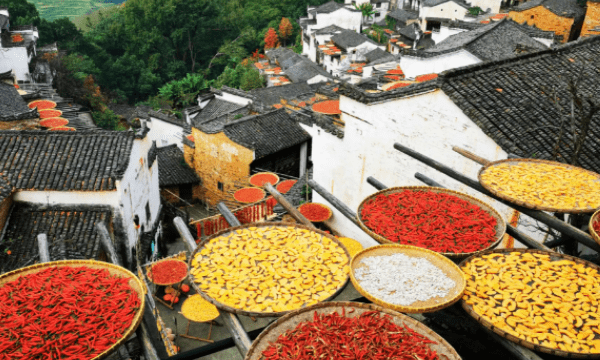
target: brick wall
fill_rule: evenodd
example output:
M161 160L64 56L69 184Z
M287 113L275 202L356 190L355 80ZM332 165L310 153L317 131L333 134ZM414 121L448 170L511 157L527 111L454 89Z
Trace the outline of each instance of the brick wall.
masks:
M575 30L573 18L560 17L542 6L538 6L527 10L518 12L514 11L509 11L509 17L518 23L521 24L525 22L529 25L534 25L542 30L555 32L555 34L563 36L562 42L565 43L569 40Z
M590 32L590 30L600 26L600 3L588 1L587 4L587 10L580 37L584 37L592 35L600 35L600 32Z
M12 206L13 200L13 195L10 195L0 203L0 234L4 228L7 219L10 213L10 210Z
M222 132L215 134L207 134L195 128L191 128L195 141L195 150L193 158L193 168L202 181L201 199L207 202L209 205L214 206L221 200L234 200L228 192L235 189L234 185L247 184L248 178L250 174L250 165L254 159L254 151L246 148L232 141ZM218 189L218 182L223 183L223 190Z

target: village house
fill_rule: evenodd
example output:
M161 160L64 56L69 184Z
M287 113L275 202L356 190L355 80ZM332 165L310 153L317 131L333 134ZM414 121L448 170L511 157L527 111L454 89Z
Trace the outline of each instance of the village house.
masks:
M584 37L596 35L600 35L600 0L588 0L586 6L586 12L585 17L580 36Z
M405 50L413 49L414 50L423 50L431 47L435 45L435 43L432 38L432 31L423 32L418 23L412 23L396 31L386 30L384 36L388 37L388 51L392 54L396 55L401 53Z
M382 50L386 49L386 45L375 42L363 34L359 34L349 30L344 30L339 33L331 37L331 44L333 47L329 47L320 48L320 56L325 70L334 76L339 77L343 68L343 63L356 62L360 54L364 54L378 48Z
M39 115L36 108L30 110L26 102L18 92L14 85L14 76L11 70L4 73L0 73L0 130L13 129L36 129L39 123Z
M518 23L526 23L529 25L534 25L538 28L543 30L555 32L556 35L562 36L562 43L578 38L585 16L585 10L577 4L577 0L530 0L510 10L509 17Z
M36 55L36 43L39 38L39 34L37 28L33 26L10 26L10 16L8 8L4 7L0 7L0 73L4 73L8 71L13 71L18 81L31 81L31 76L29 66L32 60Z
M85 257L96 258L100 255L98 237L93 224L103 220L111 231L116 245L128 267L133 266L138 255L141 261L145 250L139 249L139 238L146 233L157 234L159 225L159 216L161 209L155 144L146 135L147 130L137 133L130 131L89 131L57 132L24 130L24 131L0 131L0 173L12 193L5 198L0 213L8 215L5 219L3 236L0 240L0 263L4 272L21 266L37 254L35 239L39 233L47 233L50 245L58 242Z
M398 31L403 28L411 24L419 22L419 16L418 12L410 10L406 10L401 8L397 8L386 15L387 20L391 25L393 23L392 30ZM385 22L380 24L382 26L388 25Z
M472 178L476 178L479 165L453 152L451 147L459 146L490 160L506 159L508 152L526 158L551 159L558 132L553 127L560 124L561 116L553 104L552 89L556 87L561 108L570 108L566 81L571 77L578 77L583 64L584 75L579 90L587 96L596 90L600 77L596 54L600 51L600 37L591 37L562 47L443 72L437 79L389 91L371 93L349 84L344 84L339 88L341 117L344 124L344 139L312 136L312 153L328 156L313 156L313 176L315 180L352 209L356 209L362 200L376 190L365 182L368 176L374 176L388 186L423 185L413 177L416 171L431 177L443 185L481 198L482 195L411 158L396 151L393 146L396 142L435 159ZM580 163L582 167L596 172L600 172L600 147L596 137L589 137L581 151ZM334 209L334 215L328 225L348 236L358 239L369 237ZM570 137L560 145L558 161L570 161L573 141ZM499 203L493 203L506 219L511 217L511 211ZM600 124L600 115L596 113L591 124L592 132L598 131ZM313 201L327 203L325 199L313 193Z
M438 31L441 25L441 22L445 20L463 20L467 14L469 7L467 3L461 0L423 0L419 9L419 16L421 20L421 27L423 31Z
M413 78L420 75L434 73L440 73L447 70L488 61L501 60L525 53L548 49L546 45L529 36L522 28L522 26L509 19L503 20L485 25L474 30L461 32L447 38L443 41L428 49L422 51L404 50L399 64L407 78Z
M333 77L317 64L305 57L296 53L291 49L283 47L280 47L266 52L266 57L274 64L280 67L282 71L281 75L284 75L292 81L290 82L299 83L305 82L311 84L329 81Z
M353 8L353 7L338 3L334 1L330 1L322 5L315 7L308 7L307 11L308 15L306 18L300 18L298 21L302 29L303 49L303 54L307 55L314 62L316 62L316 51L318 44L316 38L311 36L315 30L322 29L329 26L334 25L344 29L352 30L356 32L360 32L362 23L362 12Z
M188 124L185 119L180 119L174 115L170 115L159 111L150 110L147 114L147 119L143 119L142 122L150 129L148 136L152 141L156 141L158 148L175 144L181 149L183 149L182 138L184 134L184 127Z

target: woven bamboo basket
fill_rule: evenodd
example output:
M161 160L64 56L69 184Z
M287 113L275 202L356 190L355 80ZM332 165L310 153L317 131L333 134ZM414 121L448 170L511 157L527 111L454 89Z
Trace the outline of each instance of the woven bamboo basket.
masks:
M330 314L334 312L342 313L342 309L345 309L347 317L356 317L365 312L372 311L377 311L383 315L389 315L393 323L400 326L406 326L418 333L437 343L429 345L431 349L437 352L440 358L450 360L460 360L461 358L451 345L436 333L421 323L407 316L392 310L386 309L376 305L353 302L327 302L294 311L282 317L270 325L258 336L249 349L244 360L258 360L262 359L262 352L267 349L269 345L277 340L279 336L289 330L293 329L302 322L313 320L314 312L321 314ZM349 313L352 309L355 312Z
M179 283L184 280L187 276L188 268L188 264L181 260L172 258L166 258L168 259L163 259L158 261L153 264L150 265L146 274L147 274L148 279L154 283L155 284L161 286L166 286L173 285ZM181 264L185 265L186 269L186 274L182 276L180 280L170 283L158 283L153 280L152 272L152 268L155 266L167 261L174 261Z
M492 185L482 181L482 174L487 170L497 165L507 163L511 164L526 163L532 163L545 164L559 166L569 169L575 170L593 175L600 181L600 175L591 171L575 166L547 160L523 159L509 159L492 162L481 168L478 174L478 179L481 185L497 197L523 207L536 210L563 213L587 213L594 212L598 208L556 208L549 205L538 205L527 202L515 197L506 194Z
M309 221L314 222L323 222L329 220L332 216L332 210L327 206L323 204L317 203L307 203L303 204L298 207L298 211L304 216L306 217L302 212L301 208L305 207L310 204L315 205L317 205L327 210L328 212L327 218L326 218L322 220L311 220L307 218Z
M393 187L379 191L369 196L362 201L358 208L357 214L359 225L364 231L381 244L399 244L389 240L382 236L375 233L366 226L362 220L361 215L364 204L369 200L381 194L389 194L409 190L413 190L430 191L438 193L443 193L455 196L478 206L496 219L497 223L496 228L496 240L489 246L481 250L469 253L442 253L442 255L455 260L461 260L465 258L497 247L503 239L506 229L506 223L502 216L493 208L486 203L472 196L459 192L443 188L424 186L405 186L403 187Z
M599 234L594 230L594 226L593 226L596 221L600 221L600 210L597 210L591 217L589 223L589 231L592 238L599 244L600 244L600 234Z
M433 251L413 246L405 245L387 244L371 247L366 249L357 254L352 260L350 274L352 283L358 292L374 303L403 313L420 313L433 312L450 306L458 301L462 296L465 290L466 283L463 272L449 259ZM369 257L391 255L397 253L401 253L414 258L424 258L443 271L445 275L452 279L456 285L445 297L441 298L437 297L424 301L418 301L409 306L398 305L389 303L378 298L366 291L355 277L355 270L363 266L360 262L364 259Z
M112 275L130 279L128 284L138 295L141 304L129 328L125 331L120 339L109 348L90 360L99 360L107 357L120 346L124 344L128 337L135 331L142 321L145 303L145 292L141 281L132 273L126 269L116 265L109 263L92 260L67 260L63 261L56 261L36 264L28 267L22 268L0 275L0 287L7 283L17 279L18 277L34 273L47 268L56 267L79 267L83 266L95 269L105 269Z
M270 172L258 172L260 173L256 173L249 178L249 181L250 185L259 187L263 187L252 183L252 179L257 176L260 175L264 175L266 174L274 176L276 180L272 185L274 186L279 183L280 179L278 175L274 173Z
M309 230L313 232L326 237L338 244L344 251L348 259L352 259L347 250L335 237L322 231L302 225L296 224L276 222L263 222L259 223L253 223L235 227L228 228L213 235L201 242L195 250L190 256L188 262L189 267L188 276L191 284L197 292L208 301L213 304L219 309L224 311L241 315L257 317L280 317L294 310L275 312L262 312L250 311L247 309L232 307L221 302L202 291L196 283L191 271L193 269L192 262L196 254L201 251L208 242L217 237L239 230L254 227L270 227L274 226L287 227L291 227ZM349 274L344 281L339 283L336 291L329 297L321 301L328 301L336 297L345 287L349 280Z
M493 325L487 316L478 314L473 310L473 306L468 304L462 299L461 304L464 310L478 322L485 327L497 334L513 342L532 350L566 358L589 359L593 358L595 359L600 358L600 354L582 353L564 351L557 348L553 348L536 344L532 342L519 338ZM473 260L487 254L498 253L504 254L513 252L528 253L535 253L539 254L550 255L551 261L564 260L570 260L579 264L583 264L600 272L600 266L594 264L576 257L547 251L531 249L499 249L484 252L475 256L472 256L462 261L458 266L462 268Z

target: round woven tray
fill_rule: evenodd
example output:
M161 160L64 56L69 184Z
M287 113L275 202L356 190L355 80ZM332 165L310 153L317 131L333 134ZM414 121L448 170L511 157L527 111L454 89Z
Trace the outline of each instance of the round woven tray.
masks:
M124 344L127 339L137 328L140 324L143 317L145 302L145 293L144 288L140 280L132 273L126 269L116 265L109 263L92 260L67 260L63 261L57 261L37 264L16 270L0 275L0 287L6 283L16 280L20 276L31 274L47 268L56 267L79 267L83 266L95 269L106 269L110 274L130 279L128 283L131 288L136 292L140 300L140 306L129 328L124 332L122 337L108 349L90 360L97 360L104 359L120 346Z
M523 159L509 159L492 162L481 168L478 174L478 179L481 185L493 194L498 197L520 206L532 209L544 211L564 213L589 213L598 209L592 208L555 208L548 205L537 205L523 201L516 197L512 197L493 187L493 185L483 182L481 177L484 172L494 166L505 163L515 164L522 163L539 163L560 166L569 169L575 169L582 172L588 173L597 177L600 182L600 175L591 171L575 166L547 160Z
M496 219L497 223L496 228L496 241L487 247L481 250L469 253L441 253L445 256L452 259L460 260L465 258L482 252L497 247L503 239L506 229L506 224L503 218L494 208L482 201L474 197L455 191L442 188L425 186L407 186L403 187L393 187L379 191L365 198L359 205L357 215L359 224L361 228L377 241L382 244L399 244L389 240L382 236L375 233L366 226L363 222L361 216L363 205L369 200L381 194L388 194L410 190L431 191L437 193L444 193L449 194L470 202L480 207Z
M233 195L234 200L240 203L242 203L249 204L258 202L264 199L266 195L265 191L260 188L256 187L246 187L236 191ZM262 196L261 198L254 201L245 201L237 199L235 195L240 191L246 189L253 189L253 191L258 191L259 189L262 194Z
M181 309L181 314L187 319L191 321L198 322L207 322L216 319L219 315L218 311L214 305L206 301L202 296L198 294L194 294L187 298L183 303ZM188 306L192 306L195 302L198 305L202 304L203 305L213 307L210 313L203 312L202 314L195 313L191 313L186 311Z
M355 317L369 311L377 311L391 316L391 321L395 324L401 326L405 326L437 343L438 344L429 344L430 348L438 353L441 359L450 360L460 360L461 358L451 345L436 333L421 323L395 311L383 308L373 304L367 304L352 302L327 302L294 311L282 317L267 327L256 339L252 344L246 355L245 360L260 360L262 357L262 352L267 349L269 345L277 340L279 336L287 331L295 328L299 323L307 321L312 321L315 311L320 314L330 314L334 312L342 313L342 309L345 308L347 317L351 316ZM347 311L354 309L353 314Z
M589 223L589 231L592 238L599 244L600 244L600 234L599 234L594 230L594 226L593 225L596 221L600 221L600 210L597 210L591 217Z
M356 290L368 299L377 304L391 309L405 313L419 313L434 312L452 305L460 299L465 291L466 283L463 273L457 265L447 258L433 251L409 245L386 244L368 248L360 252L352 259L350 272L351 280ZM414 258L424 258L443 271L445 275L452 279L456 284L444 298L437 297L424 301L418 301L409 306L396 305L384 301L374 296L361 287L354 274L355 270L363 266L360 262L367 257L391 255L396 253L401 253Z
M165 259L158 261L151 265L146 273L149 280L153 282L155 284L161 286L168 286L173 285L179 283L185 279L189 270L188 264L181 260L170 258L166 259ZM167 261L175 261L179 263L182 263L186 268L186 274L181 277L178 281L169 283L158 283L153 280L151 272L153 267L161 263Z
M270 227L275 226L299 228L309 230L324 236L337 243L344 251L348 259L352 259L344 246L333 236L322 231L302 225L296 224L277 222L263 222L247 224L241 226L228 228L213 235L201 242L196 249L190 256L188 262L188 277L196 292L219 309L232 313L248 316L259 317L278 317L286 314L293 310L277 312L256 312L238 308L234 308L222 303L203 292L196 283L194 277L191 273L192 266L192 262L198 252L202 250L209 241L217 237L228 234L235 231L252 227ZM337 290L328 298L320 302L331 300L336 297L345 287L348 282L349 274L343 283L340 283Z
M279 184L280 179L278 175L271 172L258 172L260 173L256 173L249 178L249 182L252 186L263 187L252 183L252 180L255 176L262 175L266 174L274 176L276 180L274 184L273 182L272 185L275 186L278 182Z
M468 304L462 299L461 304L464 310L478 322L495 333L511 341L533 350L562 357L583 359L596 358L600 358L600 354L585 354L574 352L569 352L554 348L538 345L532 342L516 337L497 327L492 324L487 317L478 314L473 310L473 306ZM500 253L504 254L514 252L527 253L525 252L550 255L552 261L567 259L577 263L582 264L600 271L600 266L594 264L576 257L547 251L530 249L499 249L484 252L475 256L472 256L462 261L459 265L461 268L466 265L471 261L484 255L495 253Z
M326 218L322 220L314 220L314 221L307 218L309 221L314 222L323 222L329 220L332 216L332 210L327 206L323 204L317 203L306 203L304 204L303 204L298 207L298 211L304 216L306 217L302 212L302 208L308 205L317 205L327 210L328 212L327 218Z

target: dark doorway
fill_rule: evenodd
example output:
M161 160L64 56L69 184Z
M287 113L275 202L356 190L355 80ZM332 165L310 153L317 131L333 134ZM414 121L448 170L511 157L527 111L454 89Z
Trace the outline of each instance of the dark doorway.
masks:
M179 185L179 197L184 200L188 202L192 200L193 193L192 188L192 184L187 184L183 185Z

